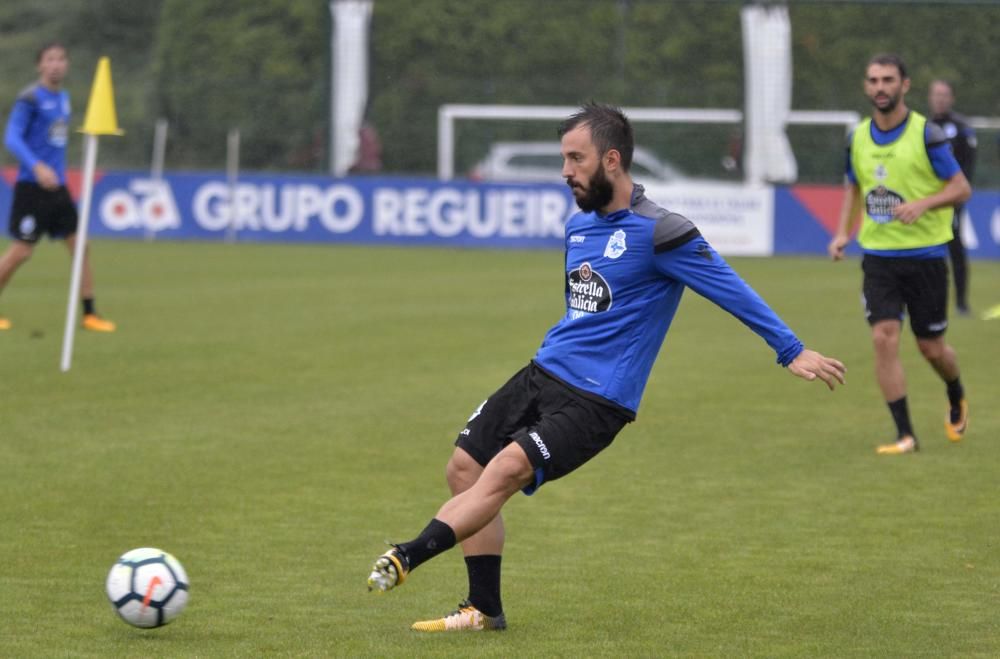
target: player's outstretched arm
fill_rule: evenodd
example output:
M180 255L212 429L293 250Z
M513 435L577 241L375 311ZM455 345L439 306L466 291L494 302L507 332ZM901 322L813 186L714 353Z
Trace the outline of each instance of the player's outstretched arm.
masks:
M828 253L834 261L844 260L845 256L844 250L850 241L850 237L862 218L862 210L860 188L857 184L847 183L844 188L845 192L837 229L828 246Z
M805 349L787 366L788 370L795 375L809 381L819 378L825 382L829 389L833 390L837 381L842 385L846 383L845 378L846 369L843 363L833 358L827 357L815 351Z

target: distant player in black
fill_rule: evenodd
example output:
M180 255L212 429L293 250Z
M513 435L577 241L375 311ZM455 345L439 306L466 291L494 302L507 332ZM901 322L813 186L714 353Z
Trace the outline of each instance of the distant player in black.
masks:
M928 101L930 112L930 121L942 128L952 147L953 152L965 177L971 182L973 178L977 144L975 133L964 116L952 110L954 100L953 89L947 81L938 79L930 83ZM964 205L960 204L954 208L953 228L954 236L949 245L949 250L956 292L956 307L959 314L964 315L969 314L968 295L968 266L966 252L961 236L960 218Z

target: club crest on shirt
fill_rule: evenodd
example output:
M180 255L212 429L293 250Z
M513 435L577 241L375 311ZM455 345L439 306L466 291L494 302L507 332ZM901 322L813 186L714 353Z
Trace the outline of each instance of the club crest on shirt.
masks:
M610 236L604 252L604 257L615 259L619 258L627 249L626 242L626 234L624 230L619 229Z

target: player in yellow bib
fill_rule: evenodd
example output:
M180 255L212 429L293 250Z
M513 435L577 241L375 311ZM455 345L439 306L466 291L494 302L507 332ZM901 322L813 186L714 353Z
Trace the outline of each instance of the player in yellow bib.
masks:
M953 443L961 440L968 425L968 411L955 350L943 339L947 327L948 245L952 238L952 208L968 199L972 191L941 128L907 107L904 98L911 86L904 62L897 55L883 54L869 60L863 87L874 108L873 116L857 125L848 143L846 194L838 228L827 249L835 261L844 259L844 250L860 220L858 239L862 252L864 310L872 330L876 376L897 428L897 440L877 447L878 454L896 455L920 449L908 412L905 378L898 351L904 313L908 315L920 352L946 384L949 408L945 421L945 433Z

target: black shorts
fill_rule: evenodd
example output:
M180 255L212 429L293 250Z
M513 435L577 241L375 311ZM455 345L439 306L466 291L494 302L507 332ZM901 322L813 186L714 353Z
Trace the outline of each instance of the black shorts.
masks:
M862 259L863 277L863 296L866 316L870 325L883 320L902 320L904 311L909 314L911 328L915 336L922 338L933 338L943 335L947 327L948 268L945 258L924 259L883 257L867 254Z
M48 190L35 183L23 181L18 181L15 186L9 221L9 233L14 239L33 244L38 242L42 235L47 233L53 238L64 238L76 232L78 223L77 209L66 187L62 186L54 190Z
M483 467L505 447L513 441L518 443L526 453L535 473L535 481L523 489L526 494L531 494L545 482L555 480L575 470L610 445L617 434L631 419L610 404L603 404L587 398L547 373L531 362L478 407L454 443L470 454Z

